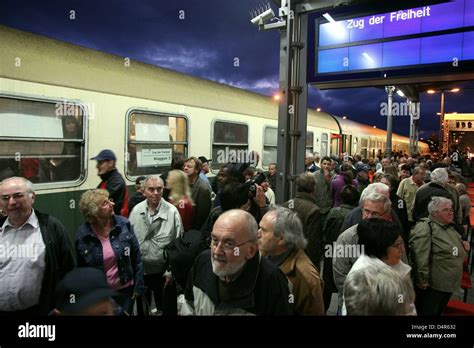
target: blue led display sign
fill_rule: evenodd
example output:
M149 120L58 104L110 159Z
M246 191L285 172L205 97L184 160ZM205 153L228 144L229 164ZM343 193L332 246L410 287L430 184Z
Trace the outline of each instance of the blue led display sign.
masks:
M352 80L382 80L376 84L386 84L392 78L399 79L406 78L412 81L406 83L428 81L430 76L443 74L450 76L474 71L474 0L455 0L445 3L385 13L356 15L347 13L337 14L332 18L318 13L310 16L310 37L312 41L310 48L310 63L308 81L316 84L329 85ZM365 85L361 81L358 85Z

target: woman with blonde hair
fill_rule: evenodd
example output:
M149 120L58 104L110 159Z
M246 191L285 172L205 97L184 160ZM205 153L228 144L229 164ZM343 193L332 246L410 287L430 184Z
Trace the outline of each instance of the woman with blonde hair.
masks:
M167 200L177 208L182 220L183 224L184 232L188 231L191 227L195 212L193 200L192 201L190 186L188 177L183 171L179 170L173 170L169 172L167 179L167 188L171 191Z
M80 226L76 234L75 245L78 261L78 267L94 267L104 272L110 287L121 295L115 299L122 308L124 314L131 314L134 297L143 294L145 289L143 277L143 271L139 244L129 220L114 213L114 203L109 197L109 192L103 189L93 189L85 192L81 197L79 205L86 222Z

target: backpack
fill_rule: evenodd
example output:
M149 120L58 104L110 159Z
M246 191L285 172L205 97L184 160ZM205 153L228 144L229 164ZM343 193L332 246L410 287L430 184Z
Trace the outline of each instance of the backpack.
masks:
M169 269L171 269L173 276L178 285L184 290L186 286L188 275L193 265L195 260L199 253L207 248L205 244L202 240L202 233L198 230L189 230L180 237L174 240L164 248L165 258L167 261Z

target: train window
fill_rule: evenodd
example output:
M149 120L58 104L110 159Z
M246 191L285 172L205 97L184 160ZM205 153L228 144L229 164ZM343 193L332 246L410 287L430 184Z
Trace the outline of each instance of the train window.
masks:
M306 135L306 152L309 153L313 154L314 150L314 133L312 132L307 132Z
M127 177L134 177L142 175L158 174L170 169L173 156L181 154L186 156L187 152L187 119L181 116L174 116L136 111L129 114L128 123L128 146Z
M84 163L84 109L78 104L67 102L58 103L23 99L16 99L9 97L0 97L0 180L13 176L24 176L34 183L40 184L76 181L80 179Z
M218 170L224 163L247 160L248 150L248 125L222 121L215 121L213 131L212 156L211 169Z
M329 138L327 133L322 133L321 136L321 149L320 154L321 152L321 158L327 156L328 156L328 138Z
M263 156L262 160L262 164L265 168L271 163L276 163L277 159L277 128L273 127L265 127L264 132Z

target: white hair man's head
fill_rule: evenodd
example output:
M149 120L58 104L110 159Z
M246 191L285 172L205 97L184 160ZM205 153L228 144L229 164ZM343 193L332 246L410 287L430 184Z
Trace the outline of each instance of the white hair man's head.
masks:
M446 169L447 168L438 168L433 171L432 171L430 176L431 178L431 182L439 184L444 186L445 185L447 184L449 177L448 173Z
M361 207L366 197L367 196L373 193L376 193L381 194L387 197L388 199L390 196L390 189L386 184L382 183L373 183L369 185L362 191L359 202Z

